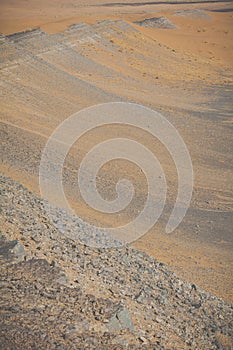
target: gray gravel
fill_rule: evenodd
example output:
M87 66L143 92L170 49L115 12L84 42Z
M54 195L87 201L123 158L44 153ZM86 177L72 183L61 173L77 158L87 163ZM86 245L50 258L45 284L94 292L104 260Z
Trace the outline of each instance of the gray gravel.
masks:
M168 19L165 17L153 17L155 18L151 18L140 21L135 22L135 24L137 24L141 26L152 28L170 29L177 29L179 28Z
M233 307L195 286L180 279L163 264L142 252L134 250L127 246L113 249L100 249L88 247L78 241L67 238L55 227L46 214L43 201L18 183L1 175L1 200L2 204L1 221L2 230L0 255L1 265L0 341L4 349L196 349L231 349L232 337Z
M208 19L212 18L210 16L206 11L198 9L193 9L189 10L183 10L175 13L174 16L185 17L185 18L202 19Z

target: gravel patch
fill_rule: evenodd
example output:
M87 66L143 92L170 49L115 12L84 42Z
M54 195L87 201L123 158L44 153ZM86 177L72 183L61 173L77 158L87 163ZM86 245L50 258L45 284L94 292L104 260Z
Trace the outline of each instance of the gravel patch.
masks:
M0 240L1 282L0 342L5 349L170 349L230 349L232 338L233 307L196 286L180 279L163 264L144 253L133 249L127 246L113 249L90 248L78 241L67 238L56 228L46 214L43 201L18 183L8 178L0 176L2 205L1 220L2 231Z
M135 22L135 24L145 27L153 28L170 29L177 29L179 28L168 19L165 17L155 17L153 18L147 19L140 21Z

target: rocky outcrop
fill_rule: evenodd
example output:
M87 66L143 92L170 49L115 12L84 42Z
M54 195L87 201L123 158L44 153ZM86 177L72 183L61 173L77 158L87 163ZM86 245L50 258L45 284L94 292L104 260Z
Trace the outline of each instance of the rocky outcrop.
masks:
M146 27L153 28L170 29L178 29L176 25L171 22L170 20L165 17L153 17L155 18L151 18L140 21L135 22L135 24Z
M232 329L233 311L232 306L193 285L181 280L164 265L142 252L126 247L114 249L97 249L84 246L80 242L69 239L60 233L51 223L44 210L43 201L18 183L8 178L1 177L2 199L2 211L1 220L2 232L0 254L1 268L0 341L4 349L140 349L230 349Z

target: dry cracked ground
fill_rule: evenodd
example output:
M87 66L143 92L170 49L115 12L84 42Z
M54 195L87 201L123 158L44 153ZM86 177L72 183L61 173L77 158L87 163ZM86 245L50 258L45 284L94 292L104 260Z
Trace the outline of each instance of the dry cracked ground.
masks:
M0 3L1 97L1 228L1 341L6 349L33 349L126 349L231 349L233 285L232 274L233 261L232 170L232 61L232 8L230 2L203 1L198 2L104 1L13 1L10 7L7 0ZM160 112L180 133L190 153L194 174L193 196L187 214L178 228L170 234L165 234L165 227L176 199L178 180L175 164L165 146L146 131L124 125L109 125L97 128L84 135L74 144L66 158L63 171L63 184L67 199L81 219L98 226L113 227L130 222L142 210L147 194L146 178L137 166L123 159L106 163L98 172L97 187L103 199L112 200L116 197L116 183L123 178L130 180L135 187L135 195L128 207L116 214L104 214L92 209L85 203L77 186L77 172L83 158L91 148L103 141L118 137L136 140L156 155L163 168L168 187L165 209L157 223L147 234L126 247L114 249L91 248L79 241L63 235L45 212L39 189L39 168L42 152L51 133L70 115L87 107L106 102L134 102ZM79 224L80 235L85 235L84 225Z

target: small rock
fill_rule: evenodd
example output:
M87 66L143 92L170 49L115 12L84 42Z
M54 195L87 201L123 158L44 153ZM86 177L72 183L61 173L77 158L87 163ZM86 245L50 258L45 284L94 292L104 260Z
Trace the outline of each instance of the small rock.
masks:
M62 285L66 285L68 282L67 276L64 274L63 274L57 279L57 283Z
M148 344L148 342L146 338L142 336L140 336L139 339L143 344Z
M17 259L20 259L24 257L25 252L24 248L20 242L17 242L13 248L12 247L11 251Z
M107 327L109 330L110 331L115 331L123 329L130 329L133 333L134 331L134 327L129 313L127 309L125 308L124 308L120 310L115 314L114 314L107 325Z

